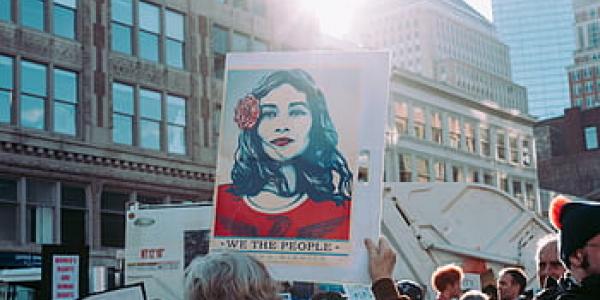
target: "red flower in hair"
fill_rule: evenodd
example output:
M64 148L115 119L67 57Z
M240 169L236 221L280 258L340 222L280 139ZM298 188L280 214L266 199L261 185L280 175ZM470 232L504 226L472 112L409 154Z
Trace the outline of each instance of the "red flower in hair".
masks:
M258 99L252 95L249 95L239 100L237 105L235 109L234 120L237 124L239 128L243 130L247 130L253 128L256 124L258 120L260 112L259 103Z
M561 217L562 211L565 205L568 203L572 202L571 200L563 196L556 196L552 201L550 205L549 212L549 219L556 229L561 230L562 228Z

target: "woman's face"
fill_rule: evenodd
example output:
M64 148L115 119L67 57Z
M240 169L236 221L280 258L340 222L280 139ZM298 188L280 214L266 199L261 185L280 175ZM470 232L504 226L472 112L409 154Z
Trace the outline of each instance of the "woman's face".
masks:
M312 116L308 106L306 95L287 83L273 90L263 98L260 103L260 112L261 118L257 130L258 134L261 139L262 145L265 152L271 159L278 161L287 161L299 155L306 149L309 144L309 133L312 123Z

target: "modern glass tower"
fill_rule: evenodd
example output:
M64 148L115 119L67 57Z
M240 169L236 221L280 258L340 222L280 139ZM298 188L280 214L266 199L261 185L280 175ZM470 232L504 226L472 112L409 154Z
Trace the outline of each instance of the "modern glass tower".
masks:
M573 64L573 54L575 47L574 14L571 0L492 0L493 20L502 41L509 46L513 81L526 87L528 91L529 113L534 116L543 119L562 115L565 108L570 107L568 77L566 67Z

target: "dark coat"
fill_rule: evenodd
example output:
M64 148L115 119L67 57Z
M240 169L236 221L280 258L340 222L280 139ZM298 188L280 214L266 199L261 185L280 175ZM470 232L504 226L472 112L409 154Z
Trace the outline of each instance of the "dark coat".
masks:
M552 288L545 289L536 295L535 299L538 300L600 300L600 274L586 277L579 285L567 274L558 281L558 285Z

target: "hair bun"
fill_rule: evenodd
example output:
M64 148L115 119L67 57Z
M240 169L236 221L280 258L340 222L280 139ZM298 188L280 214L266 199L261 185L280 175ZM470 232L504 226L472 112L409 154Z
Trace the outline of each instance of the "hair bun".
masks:
M552 201L550 205L549 212L549 218L551 222L555 228L561 230L562 228L561 217L564 206L568 203L571 203L572 201L564 196L560 195L560 196L555 197Z

